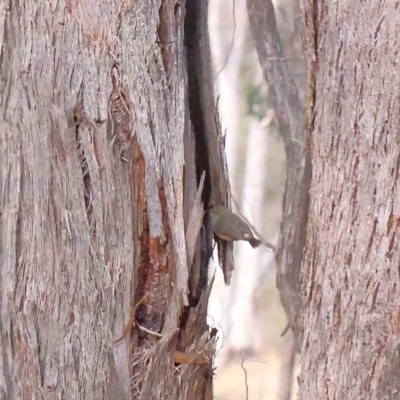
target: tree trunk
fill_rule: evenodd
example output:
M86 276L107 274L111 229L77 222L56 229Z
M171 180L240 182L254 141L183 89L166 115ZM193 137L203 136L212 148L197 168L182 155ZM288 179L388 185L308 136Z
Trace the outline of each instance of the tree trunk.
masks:
M272 0L246 0L251 31L264 77L268 84L270 98L275 110L281 135L284 143L287 162L286 184L283 205L283 213L279 244L276 252L277 274L277 284L283 306L296 339L298 351L301 347L303 328L302 324L303 304L301 293L301 283L300 274L306 238L306 231L309 201L309 187L311 176L309 154L307 150L308 144L304 122L304 114L302 105L299 99L298 90L285 61L281 40L277 30L274 7Z
M300 390L300 399L400 399L400 305L399 278L400 238L399 167L400 153L398 116L400 111L398 54L400 50L400 16L397 2L372 0L361 3L346 0L327 2L309 0L304 2L306 29L307 56L315 86L315 105L308 113L314 117L310 124L312 141L311 152L313 171L306 254L303 270L306 306L304 318L304 336Z
M202 203L229 203L229 193L222 143L214 102L207 25L207 3L200 0L187 2L138 0L133 2L52 0L45 2L28 1L3 3L0 7L0 123L0 399L211 399L213 340L209 337L206 316L208 294L207 271L212 235L208 218L203 219ZM231 248L226 246L220 250L226 271L232 271ZM127 338L117 344L112 343L123 331L131 313L133 325ZM204 171L204 191L199 181Z

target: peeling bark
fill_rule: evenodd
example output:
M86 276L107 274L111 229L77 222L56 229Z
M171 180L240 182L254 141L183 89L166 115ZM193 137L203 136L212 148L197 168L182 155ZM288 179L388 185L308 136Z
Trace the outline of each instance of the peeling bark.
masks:
M371 1L363 3L344 1L323 2L311 0L304 2L306 29L307 57L315 78L315 101L312 113L314 117L311 125L313 178L310 194L311 199L304 273L305 294L304 337L300 391L300 399L400 399L399 362L400 337L399 332L399 221L400 215L399 192L399 165L400 155L398 118L400 107L398 92L400 85L398 54L400 50L400 16L396 2Z
M214 98L210 95L213 91L214 82L212 74L210 48L207 23L208 17L208 1L195 0L187 3L187 22L185 26L185 39L187 52L188 68L189 106L196 142L196 162L198 175L206 171L204 202L208 208L215 205L224 205L230 208L231 202L229 181L226 177L228 176L223 137L218 133L221 132L218 112L214 102ZM233 258L233 244L215 238L218 244L218 253L226 284L229 284L234 267ZM206 225L210 227L210 218L206 213Z
M210 287L207 283L207 267L211 252L212 231L206 217L202 226L202 202L209 206L212 198L227 204L229 193L221 136L215 110L212 84L202 85L199 91L194 91L189 81L212 82L211 71L200 57L208 53L207 4L199 0L188 3L171 1L50 1L44 2L29 1L3 4L0 10L0 117L0 279L0 399L8 399L161 399L212 399L212 371L210 362L214 352L214 339L209 337L206 321L206 309ZM134 312L134 323L128 339L114 345L112 341L121 335L132 308L146 295L145 299ZM197 360L200 353L208 363L174 363L174 351L189 355L187 360ZM186 34L188 26L198 26L191 44ZM194 114L193 100L203 112L198 116ZM205 144L206 153L200 158L200 142ZM198 187L205 171L204 189ZM197 7L201 12L193 13L189 7Z

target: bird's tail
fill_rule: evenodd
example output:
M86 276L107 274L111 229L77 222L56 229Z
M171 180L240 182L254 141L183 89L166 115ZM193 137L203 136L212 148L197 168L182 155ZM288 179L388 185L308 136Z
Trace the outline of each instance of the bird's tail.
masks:
M261 243L259 240L253 237L254 238L251 238L248 240L252 247L255 248L259 247Z

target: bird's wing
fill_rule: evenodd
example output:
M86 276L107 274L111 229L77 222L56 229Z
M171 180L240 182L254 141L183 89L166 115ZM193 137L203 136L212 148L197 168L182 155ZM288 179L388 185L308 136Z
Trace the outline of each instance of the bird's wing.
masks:
M250 228L246 222L238 218L235 222L236 229L240 232L243 238L248 239L253 237L253 234Z
M237 221L236 219L228 218L223 218L219 220L218 221L218 232L216 232L217 236L225 240L231 241L234 240L241 240L245 239L239 225L238 226Z

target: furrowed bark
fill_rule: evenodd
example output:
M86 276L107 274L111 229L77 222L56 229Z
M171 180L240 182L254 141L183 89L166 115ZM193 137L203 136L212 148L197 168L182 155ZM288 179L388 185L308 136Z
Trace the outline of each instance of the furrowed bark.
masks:
M399 373L400 326L399 321L399 218L400 214L399 193L399 167L400 153L398 116L400 111L398 54L400 50L400 18L396 2L370 1L362 4L349 1L308 1L304 3L308 49L308 61L315 72L315 91L314 120L311 126L313 178L310 194L311 200L304 273L306 306L304 317L304 341L300 387L300 399L398 399L400 394Z
M196 157L200 142L219 143L221 136L215 115L212 84L202 89L201 96L188 84L194 73L186 65L200 63L200 55L208 52L207 8L202 1L193 2L203 11L193 15L183 2L138 0L134 2L100 1L50 1L44 2L29 1L3 4L0 10L0 129L0 361L0 399L161 399L211 398L214 339L209 337L206 321L206 310L210 287L207 283L207 267L211 252L212 232L207 220L202 227L202 202L208 205L212 196L227 201L229 191L223 153L207 144L211 165L222 165L217 173ZM203 39L196 54L184 40L185 23L200 26L197 35ZM133 307L145 296L145 300L136 309L132 330L126 339L116 344L111 343L121 334ZM188 355L188 361L198 354L209 363L174 364L175 351ZM198 98L203 114L195 122L190 97ZM212 82L211 70L203 69L196 79ZM204 190L197 189L205 171Z

